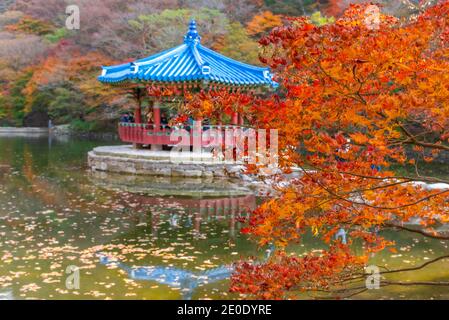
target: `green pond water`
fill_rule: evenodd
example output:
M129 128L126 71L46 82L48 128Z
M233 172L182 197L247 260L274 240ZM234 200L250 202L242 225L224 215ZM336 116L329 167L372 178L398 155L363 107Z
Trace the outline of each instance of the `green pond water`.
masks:
M210 181L173 180L92 173L87 168L87 152L95 146L117 144L117 141L95 141L71 139L59 140L43 137L0 137L0 299L233 299L242 297L228 292L232 263L248 256L263 260L267 252L239 233L239 216L247 216L261 200L255 197L251 190L243 191L232 184ZM398 253L385 252L372 256L372 263L392 269L422 264L438 256L449 253L446 242L424 239L413 234L392 232L386 235L397 242ZM396 286L367 291L356 298L374 299L449 298L449 287L409 286ZM443 260L417 272L398 274L388 279L401 280L449 281L449 260ZM293 250L302 253L320 249L311 237ZM73 276L70 265L79 269L79 287L71 287ZM218 191L211 197L210 189Z

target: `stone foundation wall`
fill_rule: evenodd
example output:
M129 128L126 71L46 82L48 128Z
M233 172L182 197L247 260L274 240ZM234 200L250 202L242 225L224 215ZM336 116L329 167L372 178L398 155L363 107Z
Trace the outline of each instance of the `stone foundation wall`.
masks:
M95 150L88 153L88 164L91 169L95 171L103 171L141 175L163 176L180 177L238 177L243 168L242 165L221 163L175 163L165 160L156 160L144 159L131 156L121 155L109 155L102 153L97 153Z

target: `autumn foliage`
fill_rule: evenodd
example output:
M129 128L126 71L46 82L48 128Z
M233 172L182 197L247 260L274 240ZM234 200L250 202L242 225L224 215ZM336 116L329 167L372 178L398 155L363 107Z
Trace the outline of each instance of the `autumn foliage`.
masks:
M84 54L71 47L66 48L62 48L49 54L43 62L33 70L33 74L23 91L26 101L25 109L31 111L36 94L40 87L53 85L60 83L72 83L78 92L83 92L87 98L86 102L94 106L101 104L103 102L111 102L116 94L109 89L99 83L93 75L97 73L98 68L98 64L112 64L114 61L97 52L92 52Z
M235 112L243 114L248 114L252 101L250 94L246 92L231 92L225 88L211 88L213 89L203 90L197 93L185 92L184 100L185 106L183 112L189 114L194 118L207 118L217 122L229 123L229 120Z
M239 291L265 299L288 298L295 298L294 292L290 293L291 290L298 292L329 289L335 286L340 287L342 282L342 278L352 279L355 273L363 273L363 267L366 261L363 257L356 257L350 253L347 247L337 244L331 248L321 256L315 256L311 255L301 258L287 255L283 252L278 253L275 257L262 265L246 262L239 264L233 279L233 283L238 284L231 290ZM239 288L245 288L243 291Z
M337 16L335 22L317 25L306 17L287 17L284 9L290 2L273 1L273 8L264 7L263 1L226 2L223 12L216 9L201 9L197 6L181 10L178 1L109 1L83 2L82 11L89 16L81 22L86 31L65 35L55 28L63 26L60 20L62 1L17 1L16 7L24 13L5 28L10 33L0 47L0 84L0 119L16 112L18 120L35 106L52 110L52 102L65 111L75 104L84 109L111 103L111 95L120 96L118 92L96 82L101 67L167 49L167 41L178 44L185 32L187 16L194 12L202 14L202 41L237 59L251 62L257 56L255 39L263 35L259 43L262 48L260 62L270 66L279 85L277 92L263 92L257 97L250 93L212 87L195 93L188 90L183 93L185 100L182 111L196 118L208 118L218 123L236 112L244 114L247 122L258 128L279 128L280 166L288 173L293 166L301 173L299 177L274 186L273 195L257 208L242 231L258 241L261 247L275 246L277 250L267 261L246 261L236 265L236 272L232 279L231 291L250 297L269 299L296 298L304 291L344 298L359 292L347 283L362 279L371 255L386 249L394 250L394 243L383 237L382 230L403 230L442 240L449 240L448 236L435 230L439 224L449 222L449 189L439 186L449 180L424 173L423 165L449 154L449 0L423 10L424 4L416 7L417 16L402 20L367 9L370 4L354 4L342 12L348 1L322 1L325 7L298 6L305 3L294 1L292 6L306 14L323 7L325 16ZM299 255L296 250L306 237L312 237L324 250ZM147 87L149 95L169 96L157 88ZM412 219L419 219L421 228L411 228L405 225ZM399 174L398 169L413 168L412 173ZM336 236L343 231L347 236L347 242ZM52 93L48 99L41 98L48 92ZM440 184L431 189L427 184ZM12 45L11 34L17 36Z
M260 14L253 17L251 21L247 25L247 30L250 35L259 35L265 32L274 28L282 25L282 18L280 15L276 15L269 11L265 11Z
M352 5L335 23L317 27L305 18L292 19L288 25L275 29L260 41L264 48L262 60L273 68L281 85L277 95L253 102L254 125L267 128L280 128L279 140L281 164L284 168L297 167L303 172L301 178L289 181L289 185L278 189L276 196L268 200L254 212L245 231L257 239L261 245L274 244L281 254L274 254L266 263L242 263L233 279L232 291L264 298L291 298L303 290L322 290L340 297L350 296L350 292L338 291L338 286L348 281L348 273L363 274L363 261L367 261L369 255L395 245L382 237L380 231L388 228L405 230L440 239L449 239L433 229L439 224L449 222L449 190L445 188L428 188L425 183L448 182L443 179L426 175L421 172L422 163L431 161L449 151L449 0L428 9L412 21L402 22L390 16L381 15L376 26L366 22L366 5ZM284 253L309 234L329 248L318 254L310 253L300 257ZM395 168L408 165L415 167L413 174L398 175ZM420 218L421 228L414 230L403 225L412 218ZM335 234L342 229L348 234L346 245ZM363 252L353 250L355 241L363 244Z

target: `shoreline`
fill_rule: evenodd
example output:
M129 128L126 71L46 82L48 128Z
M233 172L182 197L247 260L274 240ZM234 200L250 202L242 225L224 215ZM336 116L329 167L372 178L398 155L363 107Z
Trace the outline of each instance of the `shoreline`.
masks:
M90 138L94 139L101 138L105 139L114 140L118 139L118 134L114 132L110 132L106 131L102 132L79 132L71 130L67 125L57 125L50 129L46 127L0 127L0 137L39 137L52 136L69 137Z
M45 127L0 127L0 136L3 137L44 137L49 135L49 129Z
M0 127L0 133L46 133L48 134L49 133L49 129L46 127Z

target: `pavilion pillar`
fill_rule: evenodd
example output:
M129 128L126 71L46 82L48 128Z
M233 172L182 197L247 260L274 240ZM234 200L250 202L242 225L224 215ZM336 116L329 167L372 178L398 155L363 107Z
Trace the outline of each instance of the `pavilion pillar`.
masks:
M134 119L136 124L141 124L142 122L142 110L141 112L143 93L144 95L142 88L138 88L140 87L134 89L134 97L136 101L136 105L134 113Z
M134 95L137 103L135 108L134 115L134 120L136 124L141 124L142 122L142 113L141 109L142 105L143 91L141 88L136 88L134 92ZM133 143L134 148L139 149L142 147L142 144L137 143Z
M161 113L160 106L161 108L160 101L161 100L155 100L153 103L153 107L154 127L154 132L158 133L161 129L160 127L161 125ZM158 151L162 150L162 146L157 144L152 144L151 146L151 150L154 151Z
M159 100L155 100L153 104L153 109L154 123L156 130L160 131L161 121L161 109L160 102Z
M191 129L192 145L192 151L195 153L201 153L202 151L202 118L200 117L195 120L193 125Z
M244 116L241 114L239 114L239 125L242 126L244 125Z
M140 100L138 106L136 106L134 114L135 118L135 123L137 124L141 124L142 122L142 116L141 105Z
M235 111L232 115L232 125L238 125L238 122L239 114L236 112Z

